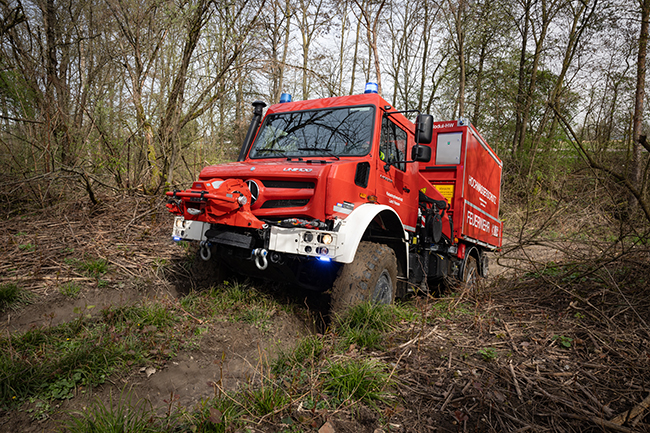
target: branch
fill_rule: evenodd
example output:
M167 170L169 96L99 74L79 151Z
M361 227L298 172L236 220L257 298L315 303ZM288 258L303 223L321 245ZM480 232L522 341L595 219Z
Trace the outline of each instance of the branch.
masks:
M0 119L9 120L17 122L21 122L38 124L42 124L44 122L40 121L33 120L21 118L17 118L6 116L0 115Z
M572 143L586 159L590 166L593 168L604 172L621 184L636 198L644 213L647 221L650 222L650 207L638 189L624 176L610 168L603 165L594 160L592 156L584 147L581 140L579 139L566 119L558 110L554 104L549 103L550 108L551 107L562 124L565 130L573 139Z

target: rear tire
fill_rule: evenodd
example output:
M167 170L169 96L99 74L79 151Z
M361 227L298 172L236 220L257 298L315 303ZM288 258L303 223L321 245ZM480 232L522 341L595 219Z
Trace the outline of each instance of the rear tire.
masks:
M476 258L470 255L466 260L463 270L462 282L466 288L473 292L476 288L477 282L479 276Z
M394 251L386 245L369 242L360 242L353 262L342 266L332 288L330 305L332 313L340 314L353 306L366 302L371 302L379 304L389 304L394 301L397 283L397 261Z

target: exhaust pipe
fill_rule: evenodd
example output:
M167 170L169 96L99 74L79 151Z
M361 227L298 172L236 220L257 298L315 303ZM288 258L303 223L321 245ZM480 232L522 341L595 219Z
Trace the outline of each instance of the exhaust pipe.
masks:
M237 161L243 161L246 156L254 138L256 132L261 122L262 117L263 109L267 104L264 102L259 100L252 103L254 108L253 115L249 128L243 142Z

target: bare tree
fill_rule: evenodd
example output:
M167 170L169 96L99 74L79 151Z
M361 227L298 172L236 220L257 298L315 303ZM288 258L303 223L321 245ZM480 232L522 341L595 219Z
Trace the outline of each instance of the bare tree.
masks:
M378 37L379 25L381 20L382 12L387 3L387 0L379 0L375 1L371 0L354 0L359 10L360 17L358 21L365 27L367 42L370 49L368 71L371 68L370 63L374 57L374 66L379 95L382 95L381 64L378 47Z
M520 0L519 4L523 9L524 15L519 21L519 27L522 37L517 100L517 120L512 150L513 154L523 149L530 119L533 96L537 87L537 75L550 25L567 0L542 0L538 2L530 0ZM527 58L528 37L534 38L534 50L530 67ZM528 78L528 87L524 84Z
M289 0L271 0L265 4L264 14L261 18L261 24L265 32L264 45L263 55L268 59L269 64L263 68L268 70L267 77L268 75L270 83L269 96L271 100L278 101L283 91L287 58L290 47L291 21L294 12L292 4Z
M451 19L448 18L448 24L450 31L454 36L452 39L457 57L459 71L458 72L459 79L458 82L458 97L457 101L458 107L458 117L465 117L465 98L466 76L466 68L465 45L467 20L466 7L466 0L447 0L446 5L448 9Z
M637 62L635 99L632 132L632 140L633 146L632 151L631 166L629 172L630 183L637 188L640 187L642 174L641 169L641 155L642 145L646 144L646 135L642 135L642 122L644 110L645 83L646 77L646 61L649 29L650 13L650 0L638 0L641 18L640 34L638 44L638 53ZM628 199L628 213L631 214L634 210L638 197L631 192Z
M311 72L310 65L310 57L313 41L320 33L326 29L329 21L329 15L325 9L326 5L325 0L300 0L297 10L298 15L297 19L297 23L301 36L302 60L302 99L309 99L310 91L310 82L309 77Z

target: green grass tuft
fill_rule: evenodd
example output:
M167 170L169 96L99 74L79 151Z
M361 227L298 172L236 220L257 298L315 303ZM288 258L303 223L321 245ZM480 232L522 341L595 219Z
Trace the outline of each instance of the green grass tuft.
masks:
M314 365L314 363L318 362L324 349L324 342L322 337L313 336L309 336L301 339L294 349L289 351L281 351L276 359L271 366L271 372L276 375L284 374L296 368L301 369L307 368Z
M231 394L207 400L201 402L201 408L193 415L194 421L188 431L196 431L208 433L223 433L233 431L241 423L240 419L244 410L237 400L238 394Z
M378 401L388 401L390 396L385 390L390 388L392 384L388 373L386 365L378 361L370 359L359 358L357 359L344 359L329 365L323 381L324 390L333 397L342 401L361 401L372 406Z
M76 282L72 281L66 283L59 287L59 292L63 295L70 298L75 298L79 295L81 288Z
M249 389L244 392L244 405L254 414L261 417L270 414L283 408L290 403L291 399L285 390L272 384L267 383L256 389Z
M97 258L85 257L83 261L76 258L65 258L63 262L75 268L79 272L90 277L94 278L98 278L107 273L109 269L109 265L107 261L101 258Z
M72 418L65 423L65 430L74 433L85 433L89 432L102 433L128 432L133 433L152 433L161 431L157 425L152 422L155 417L155 412L148 402L141 400L133 402L133 397L131 393L121 395L118 401L113 401L112 394L108 403L104 403L98 399L93 402L85 412L71 414Z
M95 278L98 278L108 272L108 262L102 258L96 259L89 258L80 263L80 268L88 275Z
M351 308L343 315L336 318L335 323L335 329L342 337L344 346L348 347L352 344L369 349L383 349L384 333L394 328L395 324L399 322L400 318L399 308L394 305L381 305L369 303L364 303Z
M4 311L8 309L16 310L25 305L31 303L33 296L30 292L20 288L16 283L4 283L0 285L0 312Z

